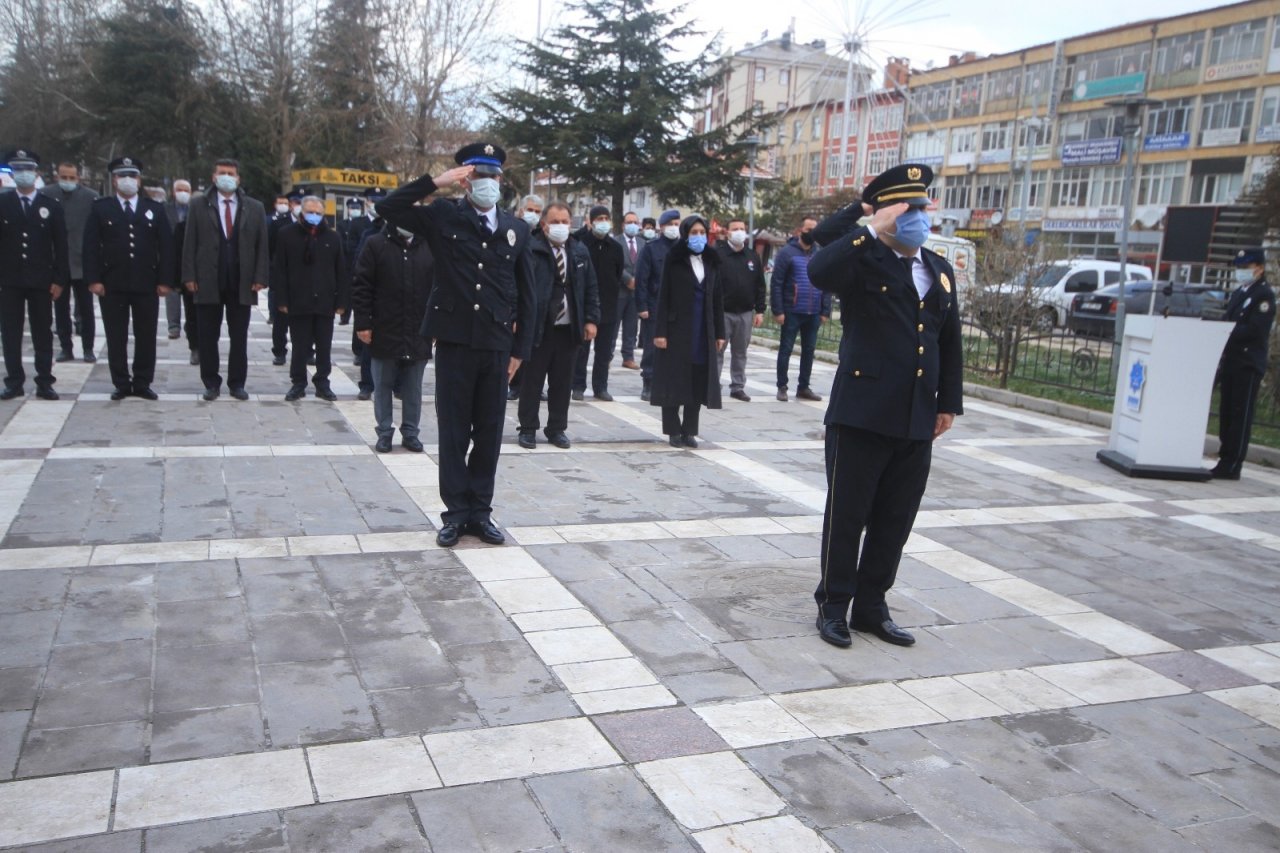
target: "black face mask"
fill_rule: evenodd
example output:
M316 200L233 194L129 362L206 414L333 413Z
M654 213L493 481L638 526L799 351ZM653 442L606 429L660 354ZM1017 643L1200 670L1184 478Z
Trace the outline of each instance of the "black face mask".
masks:
M812 236L811 232L801 232L799 236L799 240L803 245L808 246L812 245Z

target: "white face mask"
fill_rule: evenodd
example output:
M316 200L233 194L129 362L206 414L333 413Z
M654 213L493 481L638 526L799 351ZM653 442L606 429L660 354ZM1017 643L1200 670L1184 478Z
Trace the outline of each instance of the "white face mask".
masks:
M747 237L747 232L744 230L736 229L729 232L728 240L734 248L740 248L745 244Z
M1234 269L1234 279L1236 283L1243 286L1251 284L1255 278L1252 268L1248 267L1243 267Z
M74 191L78 186L78 182L73 180L59 180L58 183L59 187L65 192L69 193Z
M532 228L536 227L540 220L540 214L527 210L522 213L523 220Z
M174 197L177 204L185 206L189 204L191 193L188 191L176 191Z
M612 229L611 221L607 220L601 220L593 223L592 226L593 231L599 236L603 237L609 235Z
M121 177L116 179L117 191L123 196L129 198L135 196L138 191L138 178L134 177Z
M476 178L471 180L468 195L471 201L478 209L486 211L494 206L502 196L499 181L492 178Z
M276 204L275 209L276 213L280 215L287 215L290 211L290 206L286 203L281 204Z
M653 240L656 236L656 231L652 228L644 228L642 234L645 240Z
M663 228L663 236L668 239L673 240L679 240L680 235L679 225L668 225Z
M12 174L13 179L17 187L21 189L29 189L35 186L37 174L34 170L15 170Z
M215 177L215 185L220 192L228 194L235 192L238 187L239 182L237 176L226 174L220 174Z
M563 245L567 240L570 233L570 226L567 224L550 224L547 228L547 234L550 241L556 245Z

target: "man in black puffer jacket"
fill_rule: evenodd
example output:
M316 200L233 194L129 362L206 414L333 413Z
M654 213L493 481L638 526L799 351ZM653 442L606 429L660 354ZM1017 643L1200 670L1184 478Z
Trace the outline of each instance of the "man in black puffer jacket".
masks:
M392 395L397 391L403 403L400 429L402 446L413 452L422 452L423 446L419 438L423 374L431 353L431 342L420 333L434 279L434 257L427 242L408 231L388 224L383 230L366 238L355 264L352 287L355 336L370 349L374 410L378 438L374 449L381 453L391 452L394 429Z
M285 397L286 401L295 401L306 395L307 361L314 345L316 367L313 380L317 396L328 401L337 400L329 384L334 317L345 314L349 304L349 287L341 238L326 222L323 215L323 199L309 195L302 201L302 221L282 227L278 233L272 287L282 289L276 301L278 311L287 317L293 349L290 365L291 388Z

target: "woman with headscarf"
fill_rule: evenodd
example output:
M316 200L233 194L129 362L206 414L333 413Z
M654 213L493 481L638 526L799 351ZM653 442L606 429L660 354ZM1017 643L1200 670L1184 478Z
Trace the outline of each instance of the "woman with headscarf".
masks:
M709 227L705 218L695 214L684 219L680 227L680 239L669 251L665 261L657 302L653 311L655 359L651 404L662 408L663 430L673 447L697 447L700 407L721 408L721 399L718 373L710 368L717 364L717 353L724 348L726 338L721 285L716 252L708 251Z

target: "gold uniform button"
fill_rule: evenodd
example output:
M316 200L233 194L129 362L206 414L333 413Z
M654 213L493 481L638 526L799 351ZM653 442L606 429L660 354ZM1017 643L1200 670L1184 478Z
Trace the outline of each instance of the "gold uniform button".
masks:
M923 332L924 330L924 325L922 324L918 324L917 329L918 332Z
M924 301L920 301L919 304L919 308L922 309L926 306L925 305Z
M920 346L919 348L918 346L918 354L923 354L925 350L924 346Z
M924 372L923 369L918 369L916 372L917 377L922 377Z

